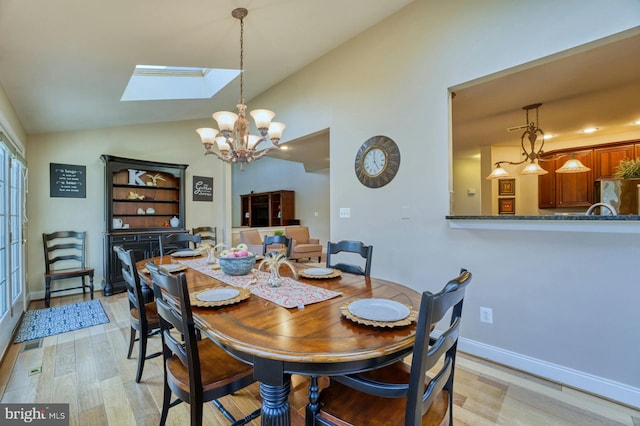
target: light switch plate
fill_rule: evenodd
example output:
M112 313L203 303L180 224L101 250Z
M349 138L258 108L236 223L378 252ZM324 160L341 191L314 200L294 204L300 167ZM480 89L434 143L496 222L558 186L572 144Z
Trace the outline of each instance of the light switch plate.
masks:
M340 208L339 213L339 217L342 218L350 218L350 208Z

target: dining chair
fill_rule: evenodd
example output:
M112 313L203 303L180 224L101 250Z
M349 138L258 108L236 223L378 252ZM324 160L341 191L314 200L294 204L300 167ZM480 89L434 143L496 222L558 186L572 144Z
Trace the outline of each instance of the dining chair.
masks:
M163 349L164 369L164 385L163 402L160 426L166 424L168 409L184 401L190 404L191 426L201 426L203 418L203 403L211 401L234 426L248 423L259 416L261 409L257 409L244 418L237 421L217 399L233 393L255 382L253 375L253 367L238 360L227 353L210 339L200 339L193 318L186 277L184 273L174 275L166 273L154 263L150 262L146 266L151 274L160 322ZM171 402L172 393L177 397ZM170 331L175 327L175 333Z
M430 425L453 424L453 390L455 363L464 294L473 275L463 268L459 276L449 281L440 292L434 294L426 290L422 295L418 317L415 341L410 364L400 361L384 367L351 375L331 377L331 384L320 392L317 404L313 400L307 412L318 424L329 425L344 424L377 426L389 424L389 419L393 419L394 424L415 425ZM443 332L435 332L432 326L444 318L448 311L452 311L448 326Z
M50 306L51 293L72 290L81 288L84 295L88 287L91 299L94 299L94 268L88 267L86 263L86 244L87 232L65 231L50 233L42 233L44 251L45 273L45 303L46 307ZM52 290L51 286L54 281L81 277L81 286L71 287ZM86 284L85 277L89 277L89 284Z
M292 241L293 240L283 235L273 235L269 236L265 236L263 242L263 253L266 254L270 252L274 251L286 254L287 259L291 256Z
M135 341L138 341L138 362L135 382L140 383L146 359L147 360L161 355L161 352L154 353L149 355L146 354L148 337L158 334L160 330L160 325L155 301L145 302L146 298L143 292L143 287L135 264L135 260L133 250L126 250L121 246L114 246L113 248L121 262L122 274L127 290L129 303L130 323L130 338L127 359L131 357Z
M160 234L159 239L159 248L161 256L167 255L177 251L191 248L191 244L194 244L194 249L202 240L201 236L192 234L185 232L180 233L164 234Z
M195 236L197 235L201 237L201 242L197 245L201 244L206 243L213 247L217 245L217 227L201 226L203 227L195 227L191 229L191 234Z
M372 245L366 245L359 241L351 241L343 240L336 243L328 242L327 246L326 263L326 267L331 268L338 269L344 272L366 276L370 276L373 247ZM358 264L345 263L337 263L332 265L331 260L332 256L342 252L359 254L365 261L364 268Z

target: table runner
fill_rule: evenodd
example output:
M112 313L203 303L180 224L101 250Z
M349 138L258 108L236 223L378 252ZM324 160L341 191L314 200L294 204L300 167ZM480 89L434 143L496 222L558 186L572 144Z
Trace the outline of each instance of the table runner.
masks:
M317 287L299 282L291 278L287 277L282 277L282 285L279 287L271 287L266 283L270 273L253 269L250 274L242 276L231 276L226 274L220 269L212 269L212 265L208 264L205 257L193 259L180 259L176 261L198 271L230 285L250 289L251 293L286 308L292 308L296 307L301 308L306 305L323 301L339 296L342 293Z

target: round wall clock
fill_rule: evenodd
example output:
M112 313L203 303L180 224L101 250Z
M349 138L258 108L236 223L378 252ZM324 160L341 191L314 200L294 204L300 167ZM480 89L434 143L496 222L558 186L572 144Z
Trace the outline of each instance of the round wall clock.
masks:
M389 183L395 176L398 171L400 163L400 155L399 148L393 140L385 136L375 136L370 138L361 145L356 155L355 162L355 172L357 177L362 184L371 188L379 188Z

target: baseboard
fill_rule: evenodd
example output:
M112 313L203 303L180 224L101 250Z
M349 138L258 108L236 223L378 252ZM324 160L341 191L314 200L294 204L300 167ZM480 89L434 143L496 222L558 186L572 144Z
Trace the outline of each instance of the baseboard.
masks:
M501 364L564 385L639 409L640 389L621 383L587 373L537 359L468 339L459 337L458 349L463 352Z

